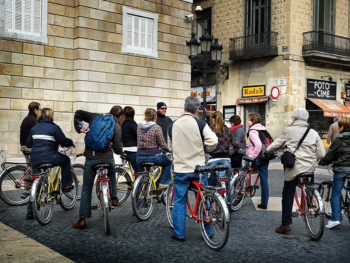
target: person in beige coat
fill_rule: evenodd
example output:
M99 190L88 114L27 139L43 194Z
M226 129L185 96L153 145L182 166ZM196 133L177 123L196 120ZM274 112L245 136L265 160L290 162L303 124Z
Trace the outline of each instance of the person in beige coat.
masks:
M331 123L327 136L327 144L331 144L339 135L338 120L338 116L334 116L333 123L332 125Z
M284 151L289 151L294 153L296 158L295 164L293 168L285 168L284 173L284 185L282 193L282 223L276 230L277 233L285 234L291 230L290 226L292 223L292 214L293 200L296 188L298 175L305 172L314 172L319 160L325 155L325 150L319 135L314 129L310 129L306 137L296 152L295 150L300 140L306 131L309 125L307 121L309 117L309 113L303 108L296 108L292 115L293 122L267 149L267 153L271 153L281 149Z

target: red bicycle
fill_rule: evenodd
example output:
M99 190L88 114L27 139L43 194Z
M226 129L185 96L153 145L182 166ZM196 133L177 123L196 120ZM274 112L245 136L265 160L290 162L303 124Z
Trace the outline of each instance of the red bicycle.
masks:
M246 156L242 158L249 163L249 167L247 171L238 171L238 174L234 178L236 179L231 180L232 203L232 209L235 211L239 210L242 206L244 202L246 196L252 197L256 194L256 190L260 188L258 184L260 176L257 169L252 165L255 160L251 158ZM253 175L256 176L253 180ZM254 179L254 184L251 183Z
M207 166L198 166L195 172L199 174L199 182L194 180L190 183L189 191L195 194L195 202L194 209L191 207L190 198L187 199L187 207L190 213L187 216L194 219L200 227L203 238L208 246L213 249L218 250L224 247L228 239L229 233L229 224L230 218L228 209L225 201L219 192L223 189L217 186L207 186L203 185L202 180L204 174L215 171L215 167ZM174 184L172 181L168 186L166 200L166 212L168 221L171 227L173 228L172 214L174 206Z

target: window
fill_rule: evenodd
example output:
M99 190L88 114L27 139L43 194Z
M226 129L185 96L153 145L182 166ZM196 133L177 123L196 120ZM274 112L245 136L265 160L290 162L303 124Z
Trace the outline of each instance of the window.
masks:
M47 43L46 27L47 21L47 0L5 0L0 2L0 36L23 39L28 40L38 41L42 42Z
M211 37L211 8L207 8L198 14L197 19L197 37L198 41L199 39L205 32L206 29Z
M157 33L158 15L136 10L131 9L127 7L123 7L123 39L122 52L128 53L132 53L150 56L156 57L158 56L157 49Z
M314 0L313 11L314 9L314 14L313 27L315 31L322 31L326 33L334 34L335 32L335 0Z

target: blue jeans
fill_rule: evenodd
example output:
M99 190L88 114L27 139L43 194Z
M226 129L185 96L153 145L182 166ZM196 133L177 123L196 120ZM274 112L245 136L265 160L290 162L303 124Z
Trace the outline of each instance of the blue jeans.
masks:
M188 189L191 181L195 180L199 180L198 174L194 173L178 173L174 172L174 206L172 215L174 231L175 235L179 238L184 238L186 230L186 215L187 195ZM204 185L207 185L207 176L203 176L202 181ZM212 231L209 225L205 228L209 236Z
M230 212L232 212L232 198L230 186L231 179L232 173L231 163L230 160L224 159L220 160L218 160L210 162L209 161L209 166L211 166L222 165L227 166L226 174L228 181L226 184L227 194L227 205L229 209ZM215 175L213 176L211 176L208 180L208 184L213 186L217 185L217 179ZM224 176L224 172L220 172L219 176Z
M92 192L94 181L96 174L96 170L93 169L93 166L100 163L107 163L111 164L109 171L110 182L111 186L111 196L113 200L117 197L116 178L116 174L114 160L107 161L103 161L88 159L86 159L85 166L84 165L83 183L81 197L79 215L80 219L84 219L90 217L91 217L91 202Z
M140 172L142 170L138 170L138 167L136 162L137 154L136 152L125 152L127 156L127 159L130 163L134 171L134 173Z
M257 168L260 175L261 195L261 204L267 206L268 206L269 194L268 175L268 170L269 160L264 158L260 158L260 157L256 159L253 165L254 166ZM241 170L247 170L249 166L249 164L247 161L244 166L243 166Z
M342 188L344 187L345 179L345 178L348 174L349 173L339 172L334 172L332 188L331 201L332 214L331 219L333 221L341 221L341 205L340 201Z
M170 175L171 169L171 161L164 156L166 155L160 154L158 155L149 155L151 156L138 155L136 159L137 166L138 171L142 171L142 166L140 165L144 162L151 162L156 164L157 165L162 166L162 172L161 176L159 180L159 184L166 185L168 185L171 180L171 173Z

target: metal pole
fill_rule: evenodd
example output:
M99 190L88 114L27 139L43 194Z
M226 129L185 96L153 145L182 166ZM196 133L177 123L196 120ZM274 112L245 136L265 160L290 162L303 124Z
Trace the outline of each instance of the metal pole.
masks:
M203 120L206 121L206 83L207 73L204 69L203 76Z

